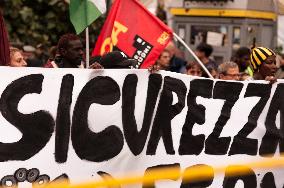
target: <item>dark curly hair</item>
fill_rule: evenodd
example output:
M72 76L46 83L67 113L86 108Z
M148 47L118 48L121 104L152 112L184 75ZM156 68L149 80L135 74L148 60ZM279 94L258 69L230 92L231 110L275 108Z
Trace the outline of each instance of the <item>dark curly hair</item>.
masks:
M57 46L57 48L60 52L60 49L64 49L68 48L69 42L69 41L80 40L80 39L77 35L70 33L66 34L65 34L61 36L59 40Z
M209 57L211 55L213 51L213 47L210 45L206 43L200 43L196 48L197 51L204 52L206 57Z

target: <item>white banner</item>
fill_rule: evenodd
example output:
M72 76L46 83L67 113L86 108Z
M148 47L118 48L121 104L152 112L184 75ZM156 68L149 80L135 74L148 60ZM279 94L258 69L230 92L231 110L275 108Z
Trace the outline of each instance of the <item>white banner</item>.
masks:
M197 165L204 165L209 169L220 166L226 166L229 171L233 166L265 159L267 155L279 156L284 150L284 83L281 79L275 84L271 85L266 82L227 82L219 80L199 79L185 75L161 71L157 74L150 74L145 70L96 70L62 69L18 68L1 67L0 97L0 169L1 185L5 187L19 187L30 183L41 184L60 178L68 179L73 183L102 179L102 174L107 174L114 178L120 177L131 174L147 174L147 170L160 166L176 166L183 172ZM233 177L226 176L226 172L219 174L213 173L210 180L195 183L183 182L181 177L175 180L166 180L156 181L153 186L160 187L190 187L231 188L235 187L256 188L273 187L282 188L284 184L284 168L259 170L248 167L252 174ZM146 187L141 184L121 187Z

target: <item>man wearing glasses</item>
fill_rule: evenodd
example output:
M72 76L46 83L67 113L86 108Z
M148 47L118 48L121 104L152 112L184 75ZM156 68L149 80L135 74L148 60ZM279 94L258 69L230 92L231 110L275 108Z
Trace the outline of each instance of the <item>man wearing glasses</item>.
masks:
M227 62L223 63L219 65L217 70L219 75L219 79L226 80L234 80L239 81L240 79L240 75L239 68L237 64L233 62Z

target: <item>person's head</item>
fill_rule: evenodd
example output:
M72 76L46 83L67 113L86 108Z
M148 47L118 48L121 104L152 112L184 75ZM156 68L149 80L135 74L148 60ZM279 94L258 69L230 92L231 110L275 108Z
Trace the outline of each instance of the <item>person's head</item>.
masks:
M176 51L177 50L175 45L173 41L170 41L167 45L165 49L166 51L167 49L170 54L170 58L171 58L175 55Z
M53 46L51 47L50 48L48 52L49 54L49 59L52 60L54 60L57 54L57 46Z
M187 73L187 75L197 76L201 77L202 75L202 69L200 65L196 62L189 62L186 67Z
M204 43L200 43L196 48L195 53L197 57L201 59L206 58L210 58L208 57L212 54L213 50L213 47L211 45Z
M157 61L157 63L160 67L161 70L166 70L170 65L170 59L171 59L169 50L165 49L161 52L161 53Z
M57 49L59 54L62 58L62 59L67 61L74 66L76 66L80 65L82 60L83 60L83 55L84 55L82 42L78 36L74 34L66 34L62 36L61 37L58 42Z
M26 61L25 61L23 56L21 50L17 49L19 48L10 47L10 62L9 66L14 67L26 67L27 65Z
M215 68L211 67L209 67L208 70L210 74L211 74L213 78L218 78L219 77L218 74L217 70ZM208 75L203 73L203 75L206 75L203 77L209 78L209 76Z
M30 59L36 58L35 57L35 49L36 51L35 47L34 47L30 45L25 45L23 46L19 49L23 49L21 51L23 56L26 61Z
M224 63L223 63L218 66L218 71L217 69L219 76L219 78L223 80L239 80L240 78L239 68L237 64L233 62L226 62Z
M245 47L240 47L235 53L233 57L230 59L238 65L241 72L245 71L245 70L250 64L250 56L251 50L249 48Z
M258 47L253 49L250 56L251 62L251 66L256 74L260 75L263 79L268 76L275 76L276 70L277 72L276 61L276 55L271 49L263 47Z
M35 55L39 57L44 53L44 45L41 43L37 45L35 51Z

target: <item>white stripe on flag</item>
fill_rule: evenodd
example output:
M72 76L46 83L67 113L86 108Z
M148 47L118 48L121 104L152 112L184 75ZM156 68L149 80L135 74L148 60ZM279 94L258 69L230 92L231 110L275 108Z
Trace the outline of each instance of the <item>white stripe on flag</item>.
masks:
M88 0L91 2L99 9L102 14L104 14L106 11L106 4L105 0Z

